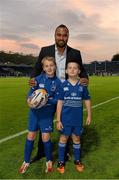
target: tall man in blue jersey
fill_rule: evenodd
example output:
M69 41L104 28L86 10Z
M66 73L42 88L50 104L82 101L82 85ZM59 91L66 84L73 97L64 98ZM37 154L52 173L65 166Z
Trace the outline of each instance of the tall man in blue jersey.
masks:
M31 78L29 82L30 86L34 86L35 84L34 77L40 74L42 71L41 61L43 57L47 56L51 56L55 58L57 66L57 70L56 73L57 77L63 81L67 77L65 73L65 68L70 58L71 59L75 59L75 62L76 60L78 64L80 64L81 69L80 78L80 82L85 85L89 84L88 83L88 77L86 72L82 64L82 60L80 51L71 47L70 47L67 45L69 36L69 31L67 27L64 25L62 24L58 26L55 31L55 44L45 47L41 48L41 50L37 61L33 70L31 74ZM38 150L37 154L34 158L32 162L39 159L43 156L43 148L42 143L43 142L39 141L38 146Z

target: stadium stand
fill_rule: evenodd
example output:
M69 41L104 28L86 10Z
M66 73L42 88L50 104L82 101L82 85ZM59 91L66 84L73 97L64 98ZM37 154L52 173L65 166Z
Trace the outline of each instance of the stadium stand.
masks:
M86 70L90 77L92 75L102 76L115 75L119 75L119 61L94 61L89 64L84 64L84 66ZM33 65L29 65L21 64L17 65L13 64L0 64L0 77L13 76L30 76L30 74L33 68Z
M0 76L5 76L3 77L10 76L30 76L30 74L32 70L33 67L30 65L26 65L22 64L18 65L10 65L0 64Z

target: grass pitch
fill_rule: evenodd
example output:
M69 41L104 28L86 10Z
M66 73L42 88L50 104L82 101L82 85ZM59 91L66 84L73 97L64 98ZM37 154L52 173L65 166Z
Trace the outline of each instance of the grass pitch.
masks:
M26 138L26 134L19 136L7 141L0 144L0 179L87 179L110 179L119 179L119 98L97 107L92 110L93 112L92 122L89 127L85 126L85 118L86 114L84 111L84 132L82 136L82 161L85 165L85 171L82 173L78 173L75 169L73 162L73 155L71 161L66 164L66 168L65 174L61 175L56 171L57 163L57 152L58 134L56 129L52 135L52 138L54 146L54 150L53 154L54 158L54 172L50 174L45 174L45 158L31 165L27 172L23 175L19 174L18 170L21 165L23 161L24 147L25 140ZM28 78L0 78L0 139L4 138L25 130L27 126L28 108L26 102L26 98L29 87L28 84ZM113 98L119 96L119 77L90 77L90 83L89 88L92 99L92 106L108 100ZM37 140L36 140L32 155L36 154L37 146Z

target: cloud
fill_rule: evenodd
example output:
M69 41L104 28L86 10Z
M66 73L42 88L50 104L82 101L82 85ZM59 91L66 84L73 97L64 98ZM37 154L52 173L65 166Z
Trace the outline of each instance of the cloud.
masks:
M35 44L29 43L21 43L23 44L19 44L23 47L33 49L38 49L39 51L39 46Z
M24 37L18 34L14 34L10 33L12 34L3 33L1 34L0 35L1 40L2 39L6 39L18 41L29 41L30 39L26 37Z
M38 50L38 48L49 44L54 43L54 33L55 29L58 25L63 23L67 25L70 31L70 36L69 43L75 48L81 48L82 51L86 51L86 59L91 60L93 56L101 58L100 54L102 55L102 59L105 58L105 54L113 55L111 53L118 49L118 33L119 29L118 25L119 21L119 0L99 0L101 1L93 0L64 0L27 0L5 0L0 2L1 31L0 36L2 44L3 49L10 49L10 48L22 51L29 52L32 50L35 54Z
M80 34L78 35L74 38L86 41L90 41L95 39L95 36L91 34Z

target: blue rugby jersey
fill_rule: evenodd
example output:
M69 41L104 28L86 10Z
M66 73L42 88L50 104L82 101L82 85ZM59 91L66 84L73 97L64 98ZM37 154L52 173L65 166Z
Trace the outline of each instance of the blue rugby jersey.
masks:
M63 100L63 103L61 116L61 120L63 124L63 125L70 126L82 126L83 118L83 100L89 100L90 98L90 96L88 90L86 86L82 86L79 81L75 84L77 85L73 85L67 80L65 81L64 81L62 85L63 87L63 92L61 91L59 100Z
M29 97L33 92L34 91L37 89L45 89L47 91L48 95L48 100L47 104L39 109L34 109L35 112L36 110L36 113L39 117L41 119L49 119L51 115L52 116L53 116L56 110L56 107L57 101L59 97L59 93L61 90L62 84L61 82L56 76L52 77L48 77L45 73L41 73L39 76L35 77L36 83L37 81L37 86L33 87L34 88L31 88L28 94Z

